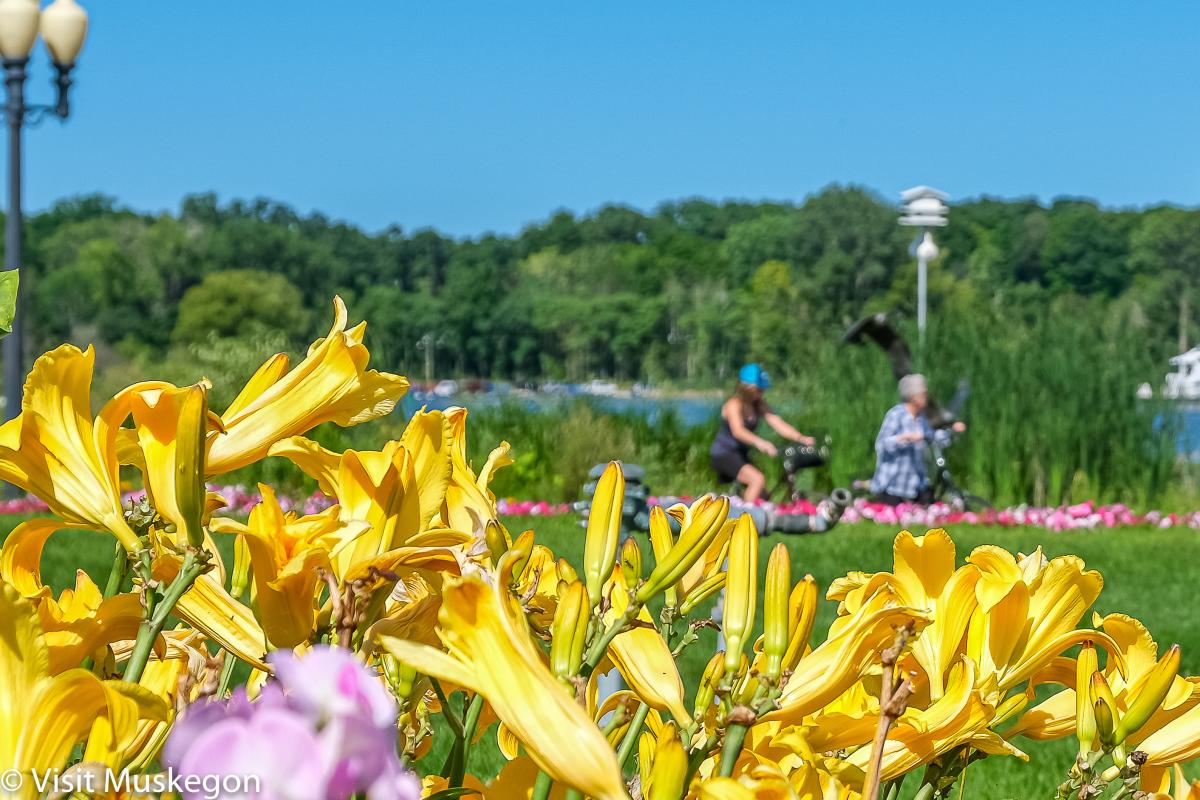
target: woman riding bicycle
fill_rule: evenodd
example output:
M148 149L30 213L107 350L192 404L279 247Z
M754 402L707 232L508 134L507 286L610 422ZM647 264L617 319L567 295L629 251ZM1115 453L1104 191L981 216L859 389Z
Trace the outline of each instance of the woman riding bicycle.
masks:
M811 446L815 440L802 434L772 411L766 402L764 393L770 386L769 375L760 365L752 363L742 367L739 372L739 381L733 395L722 405L720 426L710 450L710 460L719 480L724 483L736 481L746 487L741 498L752 503L760 497L765 486L765 475L749 461L751 446L773 458L778 452L774 444L754 433L763 420L782 438Z

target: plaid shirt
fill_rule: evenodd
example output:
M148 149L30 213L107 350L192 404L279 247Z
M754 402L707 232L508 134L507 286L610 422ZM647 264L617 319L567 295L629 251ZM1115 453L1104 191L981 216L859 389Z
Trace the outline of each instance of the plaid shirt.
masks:
M929 486L926 464L926 442L932 440L944 447L950 443L950 433L946 430L934 431L923 413L914 418L904 404L898 404L889 410L884 419L875 442L877 457L877 467L871 482L871 490L875 493L886 493L905 498L915 498L921 490ZM905 434L920 432L925 440L918 442L901 441L900 437Z

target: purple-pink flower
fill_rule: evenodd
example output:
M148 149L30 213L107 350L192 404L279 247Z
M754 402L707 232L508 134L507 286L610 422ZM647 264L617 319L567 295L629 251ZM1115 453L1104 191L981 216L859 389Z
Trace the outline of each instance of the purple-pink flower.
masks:
M270 657L277 679L265 687L256 701L250 701L242 688L225 701L195 704L187 709L175 724L163 750L163 763L181 776L218 776L231 779L246 789L242 794L224 795L267 800L344 800L360 792L375 800L418 800L421 786L413 773L403 768L396 751L397 706L379 679L349 651L319 645L301 657L280 650Z

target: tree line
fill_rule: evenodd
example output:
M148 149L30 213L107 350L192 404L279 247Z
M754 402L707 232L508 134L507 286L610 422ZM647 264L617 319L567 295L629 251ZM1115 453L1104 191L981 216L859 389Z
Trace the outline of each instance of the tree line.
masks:
M272 200L219 202L213 193L188 196L176 214L140 214L103 195L70 198L28 218L22 292L31 354L65 340L99 343L103 362L114 366L235 356L264 344L299 348L327 323L331 295L342 294L355 317L369 319L368 341L381 365L420 378L430 347L438 376L477 376L515 380L611 378L706 385L726 381L743 360L762 360L783 376L800 372L815 348L836 338L848 321L880 309L912 316L917 268L908 250L914 231L897 226L897 208L863 188L832 186L798 203L666 201L650 213L615 204L581 216L563 210L515 234L453 238L428 229L407 231L395 226L374 234L319 214L303 215ZM1092 315L1099 329L1119 318L1122 334L1139 336L1158 357L1191 343L1198 327L1197 268L1200 263L1200 211L1168 207L1114 211L1082 199L1053 201L978 199L953 205L948 227L936 233L942 256L930 267L930 308L933 319L968 319L982 315L1019 327L1057 313Z

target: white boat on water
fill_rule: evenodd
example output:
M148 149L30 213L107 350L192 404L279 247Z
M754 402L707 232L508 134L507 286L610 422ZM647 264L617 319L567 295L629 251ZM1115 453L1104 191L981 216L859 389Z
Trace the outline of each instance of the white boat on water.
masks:
M1171 371L1167 373L1161 392L1161 397L1172 400L1193 401L1200 400L1200 345L1170 359ZM1154 393L1152 387L1147 383L1141 385L1138 390L1138 396L1144 399L1150 399Z

